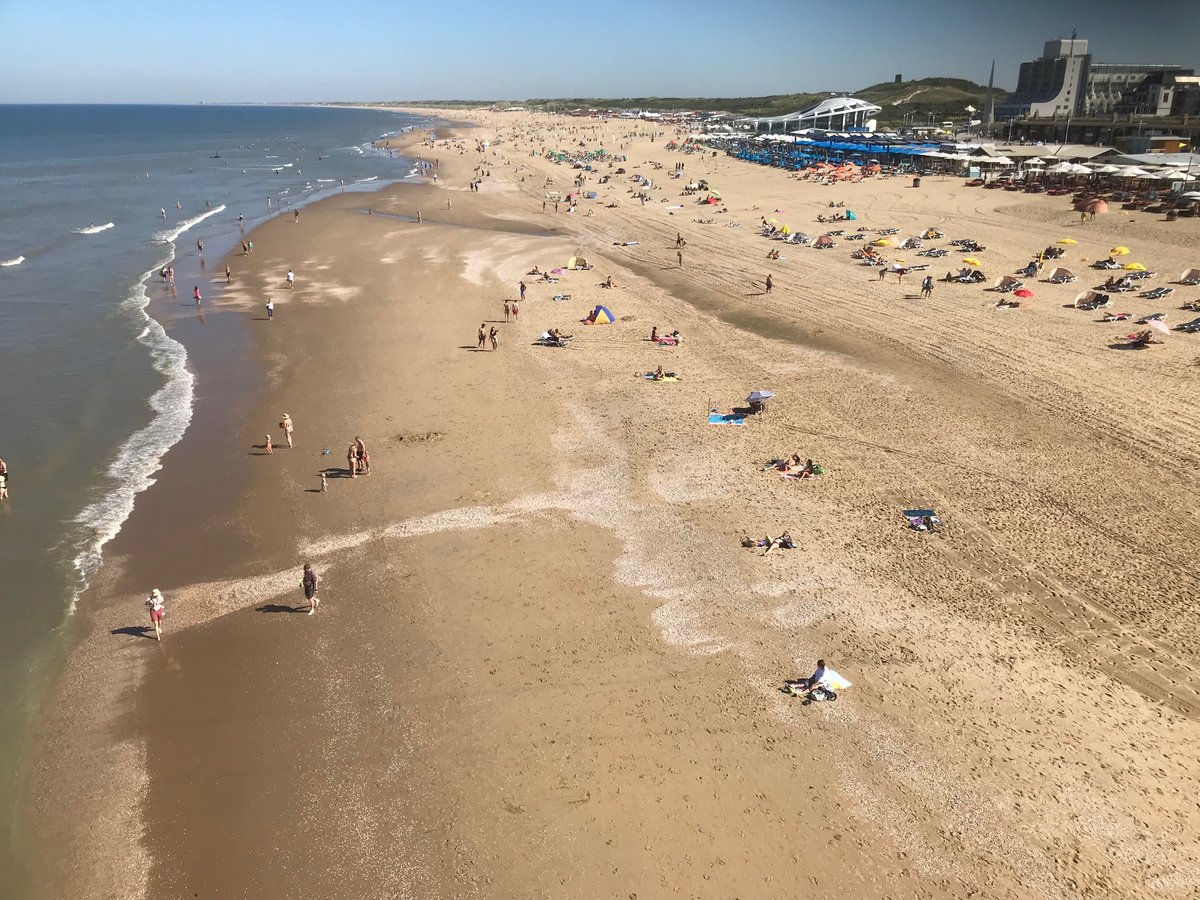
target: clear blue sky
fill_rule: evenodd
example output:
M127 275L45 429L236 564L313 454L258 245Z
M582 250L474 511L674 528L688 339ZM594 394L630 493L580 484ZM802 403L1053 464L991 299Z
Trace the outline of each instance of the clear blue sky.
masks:
M986 81L991 58L997 59L997 85L1012 89L1020 62L1040 55L1043 42L1078 30L1099 62L1171 62L1200 69L1200 0L1156 0L1141 4L1108 0L1013 0L981 3L959 0L850 4L804 0L598 0L590 3L532 0L435 0L425 3L310 0L192 0L152 3L145 0L0 0L0 102L141 102L472 99L584 96L735 96L858 88L902 74L908 79L937 75Z

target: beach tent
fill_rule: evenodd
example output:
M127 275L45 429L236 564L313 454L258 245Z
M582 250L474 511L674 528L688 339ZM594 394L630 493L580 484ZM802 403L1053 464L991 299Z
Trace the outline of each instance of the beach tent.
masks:
M1062 267L1058 267L1051 272L1048 279L1052 283L1065 283L1074 282L1077 276L1067 268Z
M588 261L584 257L572 256L567 263L567 268L575 270L582 269L586 269L590 268Z
M1179 279L1179 283L1187 285L1193 285L1200 284L1200 268L1190 268L1182 273Z
M832 248L836 245L836 241L828 235L822 235L816 239L813 246L818 249Z
M588 324L605 325L615 324L615 317L607 307L603 306L596 306L592 313L587 320Z

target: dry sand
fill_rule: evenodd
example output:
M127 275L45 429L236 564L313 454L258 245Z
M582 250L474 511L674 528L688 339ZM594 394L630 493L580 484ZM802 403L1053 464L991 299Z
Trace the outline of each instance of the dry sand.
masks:
M64 677L34 781L36 846L58 848L41 881L61 897L1186 897L1200 890L1196 672L1198 339L1180 334L1143 353L1109 349L1113 335L1133 330L1063 306L1092 280L1085 263L1119 242L1167 277L1197 263L1200 223L1111 214L1081 228L1063 199L967 189L957 180L879 179L827 188L727 158L671 153L632 125L481 112L453 138L410 151L440 160L438 184L334 198L260 229L216 315L250 320L257 382L209 403L120 538L88 612L90 631ZM862 225L978 238L993 279L1065 235L1080 285L1035 285L1034 301L1004 313L981 288L938 284L930 301L915 300L919 276L881 282L840 248L826 252L769 243L755 233L760 215L818 234L815 218L832 198L856 210ZM542 159L540 149L602 140L657 184L643 207L618 175L572 214L542 210L545 189L569 191L575 172ZM530 289L517 325L500 323L500 351L475 352L475 335L535 263L546 270L579 252L597 266ZM821 656L855 683L836 703L804 707L778 690ZM339 466L355 433L367 440L376 474L314 492L322 466ZM112 630L138 623L148 583L164 588L171 604L164 644ZM757 387L777 392L767 414L738 428L706 425L709 406L730 408ZM729 213L701 212L667 173L678 160L723 193ZM825 479L791 483L761 469L764 460L794 452L826 464ZM321 572L323 604L316 616L291 615L305 558ZM252 455L285 410L296 420L297 449ZM801 549L762 558L739 538L787 529ZM899 508L932 504L947 524L932 536L906 530ZM683 331L684 346L660 349L645 341L652 326ZM531 345L551 325L577 335L567 350ZM591 328L578 322L596 302L612 307L618 324ZM1120 301L1141 313L1200 296L1183 288L1168 302ZM634 376L661 364L683 380L656 384ZM276 298L276 321L257 321L266 295ZM477 194L466 188L481 162L489 169ZM675 232L689 242L677 267Z

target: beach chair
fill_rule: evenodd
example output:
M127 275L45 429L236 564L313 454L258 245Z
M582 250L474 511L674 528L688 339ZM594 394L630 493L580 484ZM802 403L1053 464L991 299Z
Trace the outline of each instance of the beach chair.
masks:
M1169 287L1160 287L1144 292L1139 296L1146 299L1163 299L1174 293L1174 289Z
M919 249L923 246L923 242L918 237L910 237L901 243L900 249L905 250L912 250Z
M1191 268L1182 273L1178 281L1179 284L1191 286L1200 285L1200 268Z
M1070 283L1076 281L1077 276L1066 268L1058 267L1053 270L1050 275L1048 281L1054 284Z
M1080 293L1075 300L1075 308L1082 310L1095 310L1107 308L1111 305L1111 298L1106 294L1095 291L1088 290Z
M1197 318L1189 322L1177 326L1177 330L1187 333L1200 333L1200 318Z
M996 283L995 290L1004 293L1008 293L1020 289L1024 287L1024 282L1012 276L1004 276Z

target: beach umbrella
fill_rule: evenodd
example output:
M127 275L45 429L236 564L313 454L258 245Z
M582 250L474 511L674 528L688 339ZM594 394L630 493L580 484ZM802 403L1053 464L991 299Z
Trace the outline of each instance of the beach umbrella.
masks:
M1028 289L1021 289L1014 291L1014 295L1021 298L1032 298L1034 295L1032 291Z
M1200 191L1190 191L1182 194L1183 199L1194 200L1200 200Z
M1118 246L1110 249L1110 254L1114 256L1124 256L1129 255L1130 251L1128 247L1122 246Z
M1127 166L1121 167L1118 173L1119 177L1138 178L1144 178L1148 176L1148 172L1135 166Z
M1069 238L1065 238L1057 241L1057 243L1067 245L1073 245L1077 244L1077 240Z
M1067 174L1072 172L1072 163L1065 161L1063 161L1047 169L1047 173L1060 174Z
M893 246L893 242L885 238L881 238L872 242L872 246L881 246L879 247Z
M1086 204L1085 211L1092 213L1107 213L1109 209L1108 203L1101 199L1094 199Z
M1126 264L1123 267L1124 270L1133 271L1146 271L1146 267L1140 263L1135 262Z
M1118 174L1121 170L1117 167L1112 165L1103 165L1094 171L1097 174Z
M746 399L746 402L751 403L762 402L770 399L775 396L770 390L757 390L750 393Z
M1147 324L1152 328L1164 334L1169 334L1169 329L1165 322L1157 319L1151 319Z
M1162 180L1167 181L1175 181L1188 182L1196 180L1196 176L1191 175L1186 172L1180 171L1164 171L1159 173Z
M970 257L963 259L963 263L974 267L978 267L982 265L981 261L973 257Z
M1042 167L1046 165L1043 160L1039 158L1035 157L1026 161L1024 165L1028 167Z

